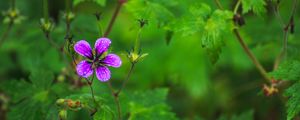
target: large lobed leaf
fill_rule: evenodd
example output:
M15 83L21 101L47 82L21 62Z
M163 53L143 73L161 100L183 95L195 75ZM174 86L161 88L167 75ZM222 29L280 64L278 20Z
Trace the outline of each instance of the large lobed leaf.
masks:
M144 19L149 20L150 24L152 23L156 23L160 26L164 26L168 24L174 17L173 13L166 7L176 1L169 0L165 0L161 1L157 0L131 0L127 2L125 6L128 11L132 14L133 14L136 19Z
M278 67L278 69L270 73L270 75L276 79L281 80L300 80L300 62L298 61L288 61L286 62L285 62Z
M199 4L201 5L197 5L190 8L190 13L192 13L186 16L186 17L179 21L178 25L177 32L181 32L184 36L191 35L197 33L201 34L202 47L205 48L210 59L213 64L217 62L218 59L221 52L221 48L224 46L224 42L223 37L224 36L229 33L233 28L233 23L231 22L233 15L233 13L229 11L225 10L216 10L212 12L209 6L205 4Z
M241 0L243 9L243 14L248 13L251 9L255 14L260 15L266 12L265 6L266 4L264 0Z
M288 88L285 92L285 96L289 97L289 98L286 104L287 110L287 120L290 120L294 118L300 111L300 83L295 83L294 85Z
M166 97L168 93L168 90L166 89L154 89L156 90L152 90L135 92L131 95L129 97L129 102L128 100L129 108L129 113L130 115L128 119L131 120L177 120L175 114L170 111L170 107L165 103L166 101Z

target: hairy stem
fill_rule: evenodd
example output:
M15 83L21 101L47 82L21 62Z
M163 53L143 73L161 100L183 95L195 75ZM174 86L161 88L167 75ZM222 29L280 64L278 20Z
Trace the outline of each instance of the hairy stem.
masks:
M248 47L241 36L238 30L236 29L232 30L234 31L234 33L238 40L240 44L246 53L254 64L263 77L268 81L266 82L270 82L271 84L272 80L271 77L270 79L265 69L264 68L253 54Z
M45 36L47 40L51 45L52 46L56 49L57 49L57 51L61 53L61 50L58 44L55 43L52 38L51 38L49 33L45 33Z
M13 25L13 21L11 21L8 25L1 37L0 40L0 48L7 37L9 33L10 32Z
M94 108L96 110L94 111L90 114L92 116L97 112L97 107L100 107L99 106L99 105L96 100L93 88L92 86L94 78L94 75L92 75L92 79L90 80L87 78L85 78L86 81L89 86L93 101L96 106L98 106Z
M238 9L241 3L241 0L238 0L237 4L235 6L234 10L234 14L237 14Z
M104 37L107 37L111 31L111 30L116 19L122 6L124 2L120 2L122 1L120 0L118 3L116 8L111 19L107 28L104 34Z
M115 105L116 103L116 108L118 112L118 119L121 120L122 119L121 114L121 109L120 105L119 98L113 88L110 81L108 81L108 86L111 92L114 99Z
M125 87L129 80L134 68L135 64L136 63L131 63L131 66L126 78L123 82L121 87L116 93L117 97L120 93Z
M93 100L96 105L98 105L98 103L96 101L93 88L92 86L94 78L94 75L92 75L92 79L90 80L89 80L86 78L85 78L90 88L91 93L92 97Z
M106 30L103 36L103 37L107 37L110 33L114 23L119 13L122 6L126 1L127 0L119 0L114 12L112 17ZM110 81L108 81L108 86L111 92L115 102L117 108L118 114L118 119L120 120L122 119L121 112L121 108L118 96L114 90L112 86Z
M278 68L279 65L282 60L286 55L287 54L288 38L288 32L289 28L291 28L293 23L292 22L293 18L294 20L294 16L296 11L298 0L294 0L293 5L291 12L291 13L288 24L286 24L283 28L283 46L281 51L277 57L276 57L273 68L274 70ZM275 13L277 17L282 23L283 24L284 24L282 18L279 13L279 10L277 9L276 8Z
M222 10L223 8L223 7L220 2L219 0L214 0L218 8Z
M67 13L71 12L71 5L70 0L66 0L65 2L66 6L66 11Z
M43 10L44 18L46 22L46 24L49 20L48 6L48 0L43 0Z
M15 9L16 4L15 6L15 0L11 0L11 6L12 10L16 10Z
M238 29L235 28L233 31L239 42L243 49L246 53L250 59L256 67L260 73L268 83L272 83L272 80L268 75L265 69L257 59L246 44L240 34L238 30ZM235 6L235 14L237 11L238 7L240 3L239 1ZM220 9L223 7L219 7ZM216 0L214 1L219 1L217 0Z

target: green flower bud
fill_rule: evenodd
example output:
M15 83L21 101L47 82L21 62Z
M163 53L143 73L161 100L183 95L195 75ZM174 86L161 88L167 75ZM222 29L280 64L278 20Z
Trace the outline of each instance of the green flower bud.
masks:
M63 110L65 109L59 111L59 119L62 120L67 120L67 110Z
M63 106L65 102L65 99L59 99L56 101L56 105L61 106Z
M149 54L147 53L140 54L133 51L131 51L127 56L131 63L136 63L143 59L144 58Z
M51 21L47 20L46 20L43 18L41 18L40 21L40 26L44 33L47 35L53 30L54 26L54 25Z

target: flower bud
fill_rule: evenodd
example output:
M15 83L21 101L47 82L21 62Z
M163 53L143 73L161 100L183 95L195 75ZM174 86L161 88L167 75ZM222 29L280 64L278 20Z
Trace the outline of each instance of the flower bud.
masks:
M11 8L8 10L3 12L4 17L5 17L3 21L3 22L7 24L8 23L12 23L10 24L14 23L18 24L22 22L21 21L25 19L25 17L21 15L20 14L19 10L17 9L11 9Z
M59 99L56 101L56 105L61 106L63 106L65 102L65 99Z
M63 110L65 109L59 111L59 116L60 120L67 120L67 110Z
M76 15L72 12L69 12L65 13L63 17L64 17L64 20L65 18L68 22L72 22L74 20L75 16Z
M43 18L41 18L40 21L40 26L43 32L47 35L53 30L54 26L54 25L51 21L47 20L46 20Z
M97 20L100 21L102 17L102 13L100 12L96 12L95 15Z
M66 77L62 74L60 74L57 78L58 81L60 82L64 82L65 78Z
M148 55L148 53L140 54L137 53L133 51L131 51L127 56L131 63L137 63L138 62Z

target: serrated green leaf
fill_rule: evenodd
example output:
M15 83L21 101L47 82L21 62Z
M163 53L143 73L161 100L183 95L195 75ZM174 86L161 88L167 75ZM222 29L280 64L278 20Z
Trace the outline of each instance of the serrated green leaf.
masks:
M129 120L143 120L147 119L152 120L177 120L177 119L174 113L170 112L170 108L169 107L165 102L168 91L167 89L157 89L153 90L150 90L142 92L136 92L129 96L129 111L130 113Z
M177 34L179 32L183 34L183 36L191 35L197 33L201 34L201 38L202 46L207 52L208 55L210 59L213 64L217 62L220 52L221 54L221 49L224 44L223 37L227 34L233 29L233 25L232 21L233 13L229 11L223 10L215 10L215 11L211 13L211 10L209 6L205 4L199 4L201 5L197 5L190 8L190 14L183 18L182 20L178 21L178 25L176 29Z
M220 120L253 120L254 118L253 113L255 112L253 110L249 110L247 111L246 111L238 115L234 115L228 118L224 115L223 115L217 119Z
M292 120L300 111L300 83L295 83L294 85L290 87L286 90L284 95L288 97L289 97L289 98L286 104L287 110L287 120Z
M34 87L45 90L45 89L49 89L52 84L53 80L54 80L54 76L52 72L40 69L41 70L36 71L32 71L31 75L30 76L30 81L33 83Z
M235 115L230 119L233 120L253 120L254 119L253 116L254 111L252 110L248 110L250 111L246 111L242 113L239 115Z
M243 14L248 13L251 9L255 14L260 15L261 15L261 14L266 12L265 6L266 4L264 0L241 0L243 8Z
M102 6L105 6L106 4L106 0L74 0L73 3L74 6L76 6L83 2L94 2Z
M1 82L0 86L0 90L3 91L5 91L5 95L6 94L11 97L11 102L15 103L18 102L23 99L26 98L32 94L33 92L31 84L27 82L24 80L8 80L10 81L5 81Z
M298 61L289 61L282 63L278 68L278 69L270 73L271 76L278 80L300 80L300 62Z
M202 40L202 45L206 50L209 56L211 61L213 64L216 63L219 57L220 52L221 54L221 49L224 45L224 42L222 38L226 32L231 31L233 25L232 24L230 21L233 15L230 11L226 11L216 10L206 22L206 24L204 27L204 29L201 40Z
M167 9L166 5L165 5L161 3L163 1L147 0L130 0L132 1L128 1L125 6L128 11L133 14L136 19L144 19L149 20L149 24L153 23L157 23L160 26L164 26L168 24L174 17L173 13ZM169 1L172 3L174 3L174 1Z
M96 120L111 120L115 119L115 116L113 111L109 106L105 105L101 105L101 109L94 115L93 119Z

